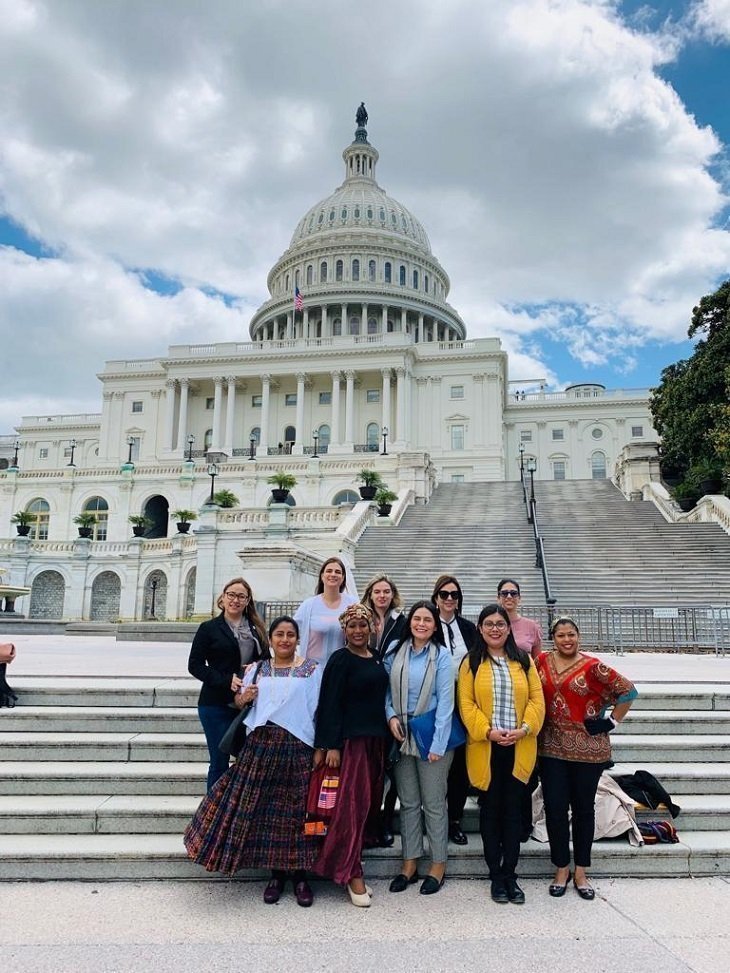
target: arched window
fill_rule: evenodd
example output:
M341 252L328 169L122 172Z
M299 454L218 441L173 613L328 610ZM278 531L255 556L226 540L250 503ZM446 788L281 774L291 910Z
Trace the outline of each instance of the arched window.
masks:
M300 271L297 269L295 272L295 276L294 281L295 283L295 287L298 287L300 283Z
M378 324L377 320L373 317L368 318L367 326L367 330L368 334L376 334L378 330Z
M206 430L204 436L204 450L208 451L207 450L211 448L212 444L213 431L212 428Z
M360 262L356 257L352 262L352 281L359 281L360 277Z
M429 290L429 279L428 274L424 274L424 290L427 294Z
M330 443L331 433L330 426L326 423L320 425L318 429L318 449L321 451L325 451L328 447Z
M288 291L290 288L290 277L288 273L285 276L285 291Z
M392 266L390 262L386 262L384 265L384 278L386 283L392 283Z
M359 494L352 490L342 490L335 494L332 501L332 505L337 506L345 504L349 505L354 504L360 501L360 497Z
M406 282L406 269L404 265L401 264L399 272L399 281L401 286L405 286Z
M376 452L379 450L380 434L380 426L376 423L372 422L367 425L366 432L366 442L368 451Z
M376 260L370 260L368 266L368 278L370 282L375 282L376 278Z
M306 279L307 285L311 285L313 282L313 267L311 264L307 266L306 275Z
M33 540L48 540L49 516L50 506L44 499L36 498L27 505L26 511L33 515L33 520L30 525L30 531L28 536Z
M335 270L335 278L337 282L341 282L343 278L343 262L341 259L336 261Z
M291 447L296 441L296 431L294 426L289 425L285 428L284 435L284 443L287 448L287 452L291 452Z
M605 479L607 474L606 461L606 457L604 453L600 451L595 451L591 457L591 471L592 479Z
M340 318L335 318L332 323L332 332L333 336L340 336L342 333L342 324Z
M419 274L417 270L413 270L412 276L413 286L414 289L418 289L419 285Z
M252 437L256 446L260 445L261 433L260 427L256 426L251 429L249 436L249 443Z
M95 522L93 527L92 540L103 541L107 539L108 514L108 503L103 497L95 496L86 501L83 507L83 511L95 514Z
M327 283L328 272L327 261L322 261L320 265L320 283Z

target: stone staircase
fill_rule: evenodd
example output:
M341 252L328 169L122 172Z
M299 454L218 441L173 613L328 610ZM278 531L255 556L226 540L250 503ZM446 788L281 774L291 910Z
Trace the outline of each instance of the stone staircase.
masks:
M186 859L180 836L204 792L207 753L195 710L197 684L190 679L79 678L75 677L42 678L29 676L13 680L23 705L0 713L0 880L74 880L202 879L211 877ZM727 682L677 684L656 682L639 684L641 694L626 724L614 737L614 756L621 773L643 766L662 780L684 811L677 821L681 844L634 849L623 839L596 844L593 874L608 876L704 875L725 872L730 864L730 677ZM477 808L470 799L464 826L472 834L467 848L450 847L450 873L483 878L484 866L477 830ZM547 877L551 872L547 847L532 841L523 846L521 873ZM398 871L398 840L394 849L367 852L366 873L384 878Z

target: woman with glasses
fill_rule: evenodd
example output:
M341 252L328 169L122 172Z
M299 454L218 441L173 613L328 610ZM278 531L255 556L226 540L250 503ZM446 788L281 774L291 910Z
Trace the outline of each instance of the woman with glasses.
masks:
M545 709L540 680L531 656L517 646L512 635L509 615L500 605L491 604L482 609L477 624L477 640L459 674L458 693L460 713L467 731L467 764L470 782L480 791L480 827L485 858L489 871L492 899L499 904L524 904L525 896L517 881L516 871L520 849L521 809L525 787L535 765L537 752L536 738L544 719Z
M339 557L330 557L323 564L320 570L315 595L304 600L294 614L301 633L301 650L304 657L316 660L323 668L332 653L341 648L342 635L339 617L344 610L351 605L357 603L357 599L346 591L346 566Z
M386 713L391 733L399 745L399 756L394 769L401 806L400 818L403 860L401 871L390 883L389 892L402 892L418 880L418 861L424 854L422 817L425 821L431 856L430 870L420 887L420 894L427 895L437 893L444 884L448 850L448 820L446 812L447 779L453 751L447 751L454 705L454 686L451 656L445 646L436 607L428 601L417 601L407 615L407 630L402 639L389 647L383 662L389 678L386 700ZM434 733L427 758L423 758L409 728L409 719L427 713L434 713Z
M207 781L208 791L228 768L230 757L220 752L219 745L237 711L233 706L234 695L241 686L240 671L251 662L263 658L267 653L267 640L264 625L256 610L251 587L242 577L236 577L226 583L216 602L221 614L201 624L194 637L188 661L188 672L202 682L198 703L198 713L206 738L210 759Z
M456 681L461 664L476 640L477 633L474 624L461 616L463 596L459 582L454 576L444 574L437 579L433 587L432 599L437 607L446 647L451 651L454 679ZM453 751L453 759L449 774L447 798L448 802L449 832L449 840L458 845L467 845L468 839L462 828L462 819L469 789L469 784L466 766L465 746L463 745Z
M586 876L586 868L590 866L595 823L594 805L599 778L612 759L609 734L625 717L638 693L632 683L603 662L580 651L580 633L575 621L568 617L558 617L550 627L554 650L540 653L536 662L546 702L546 720L538 745L540 774L551 858L556 870L549 894L554 897L563 897L570 880L569 811L571 815L574 866L573 885L583 900L594 900L595 893ZM605 714L608 707L612 708L610 716Z
M539 623L530 618L522 616L519 611L521 600L520 586L513 578L502 578L497 585L498 602L508 613L510 620L512 634L517 645L535 658L542 648L542 631Z

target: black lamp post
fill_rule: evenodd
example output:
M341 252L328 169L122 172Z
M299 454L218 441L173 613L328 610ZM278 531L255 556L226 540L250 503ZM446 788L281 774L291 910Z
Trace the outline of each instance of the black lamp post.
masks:
M18 457L19 449L21 445L20 441L16 440L14 444L14 456L13 460L12 467L17 470L18 468Z
M153 578L150 583L151 589L150 616L151 619L156 620L155 614L156 604L156 592L159 582L158 578Z
M132 450L135 442L134 437L130 436L127 438L128 450L127 465L132 465Z
M249 455L248 459L251 461L255 459L256 438L252 433L249 440Z
M71 450L69 463L67 465L70 467L75 467L74 459L74 455L77 444L77 442L74 438L70 442L70 450Z
M532 523L532 511L535 503L534 488L534 474L537 469L537 461L533 458L529 458L527 464L527 470L530 476L530 515L529 519Z
M387 445L388 429L387 425L382 427L383 449L381 455L387 455Z
M195 442L195 438L193 434L190 434L187 439L188 445L188 449L187 462L192 463L193 461L192 451L194 442Z
M519 449L520 461L520 474L522 481L524 478L524 457L525 447L524 443L520 442L518 449Z
M315 428L312 433L314 444L314 450L312 456L314 458L318 458L318 445L319 433Z
M214 487L215 479L218 474L218 466L214 463L208 464L207 472L211 479L211 489L208 504L215 505L214 494Z

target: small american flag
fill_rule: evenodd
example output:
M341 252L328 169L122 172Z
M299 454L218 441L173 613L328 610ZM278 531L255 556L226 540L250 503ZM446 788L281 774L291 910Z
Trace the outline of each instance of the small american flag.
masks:
M294 308L295 312L303 310L303 300L302 296L298 287L295 288L294 304Z

